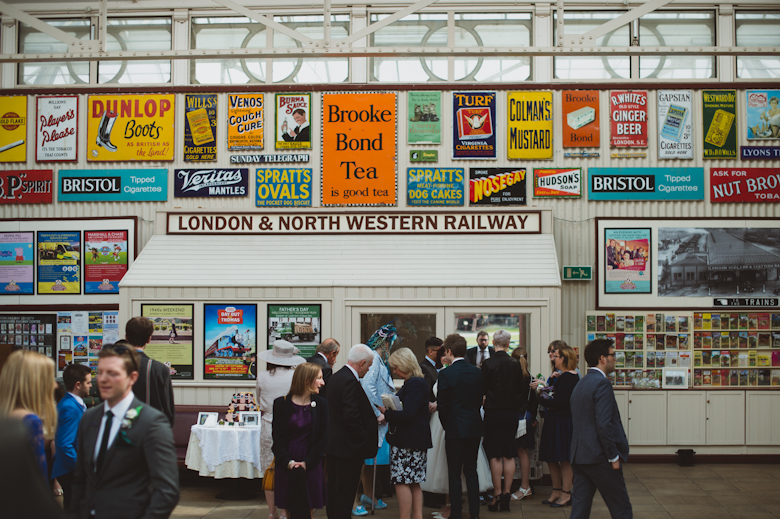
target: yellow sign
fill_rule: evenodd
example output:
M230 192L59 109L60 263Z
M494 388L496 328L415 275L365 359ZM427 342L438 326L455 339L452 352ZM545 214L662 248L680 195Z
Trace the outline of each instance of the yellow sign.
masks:
M88 105L88 130L87 151L88 161L172 161L174 152L174 94L168 95L90 95Z
M27 96L0 96L0 162L26 162L27 111Z
M553 159L553 105L551 92L508 92L508 159Z
M228 150L262 150L264 146L264 94L228 94Z

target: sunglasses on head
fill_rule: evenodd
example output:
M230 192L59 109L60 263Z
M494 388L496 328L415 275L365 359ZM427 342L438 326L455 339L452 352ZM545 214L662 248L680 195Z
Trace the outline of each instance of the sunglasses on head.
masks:
M128 346L122 345L116 345L112 347L114 351L121 356L123 353L128 352L135 371L139 371L139 367L132 353L135 350Z

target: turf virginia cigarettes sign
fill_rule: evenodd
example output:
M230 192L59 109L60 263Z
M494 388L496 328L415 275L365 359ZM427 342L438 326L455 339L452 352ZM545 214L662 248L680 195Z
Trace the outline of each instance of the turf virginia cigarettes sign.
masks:
M337 214L325 213L168 213L167 234L249 234L258 235L279 234L283 235L292 234L414 234L541 234L541 213L537 211L493 211L475 212L437 210L433 211L416 211L412 213L390 212L353 212Z

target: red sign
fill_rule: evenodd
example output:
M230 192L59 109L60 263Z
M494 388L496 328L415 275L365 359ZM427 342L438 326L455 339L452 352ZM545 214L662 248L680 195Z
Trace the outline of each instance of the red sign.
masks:
M611 146L615 148L632 147L644 148L648 146L647 99L647 91L613 91L610 95Z
M728 202L780 202L780 168L712 168L710 171L711 203Z
M52 203L52 184L53 174L52 170L19 170L15 171L0 171L0 204L26 204L43 203L48 204Z
M218 324L243 324L243 310L239 310L232 307L228 307L223 310L218 310Z

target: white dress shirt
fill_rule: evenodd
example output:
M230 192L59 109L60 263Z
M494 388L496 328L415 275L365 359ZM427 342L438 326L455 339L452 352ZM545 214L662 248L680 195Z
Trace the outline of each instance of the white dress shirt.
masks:
M112 445L119 431L122 422L134 399L134 394L131 390L128 395L125 397L112 408L108 407L108 402L104 400L104 410L94 450L94 459L97 460L104 432L106 420L106 414L109 410L114 414L109 435L108 449Z
M81 406L82 410L86 410L86 406L82 397L72 392L68 393L75 399L77 403Z
M348 364L346 364L345 367L349 369L354 375L359 382L360 382L360 378L356 370Z

